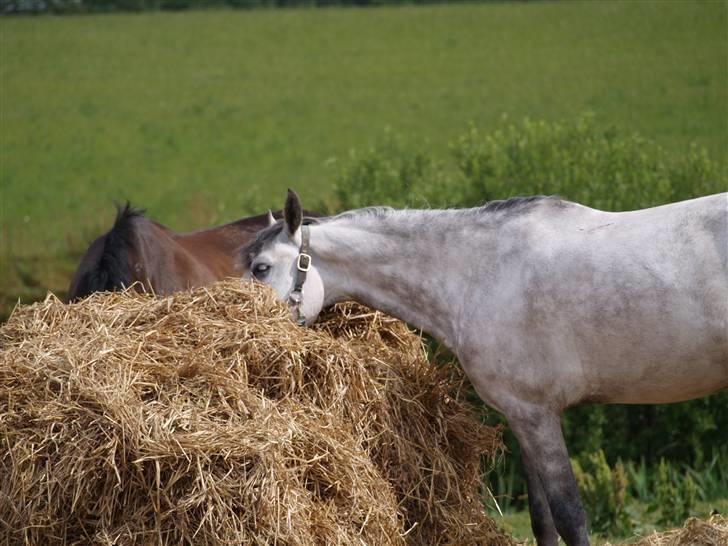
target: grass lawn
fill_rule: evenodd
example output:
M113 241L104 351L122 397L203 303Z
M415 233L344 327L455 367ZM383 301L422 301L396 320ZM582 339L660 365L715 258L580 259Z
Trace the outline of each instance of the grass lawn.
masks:
M530 525L530 518L527 511L507 512L502 517L495 512L491 511L491 517L498 521L504 529L512 533L517 540L525 541L528 546L535 544ZM696 508L694 516L704 519L708 518L715 509L722 514L728 514L728 499L721 499L711 502L700 502ZM644 513L644 507L636 507L642 511L639 525L636 530L636 536L646 536L656 530L661 531L666 529L655 526ZM590 538L590 543L595 546L599 546L608 543L614 544L629 543L635 538L613 537L604 537L593 535Z
M585 111L593 111L601 123L630 128L676 152L696 141L718 159L728 150L728 113L727 10L725 2L546 2L361 9L318 9L125 14L95 16L2 18L0 26L0 300L7 302L65 289L79 252L113 221L113 202L126 200L148 209L151 216L181 231L225 221L281 204L286 186L295 187L308 204L329 193L336 162L346 160L349 149L367 147L388 127L424 140L445 156L447 144L473 122L486 129L505 112L512 118L571 119Z

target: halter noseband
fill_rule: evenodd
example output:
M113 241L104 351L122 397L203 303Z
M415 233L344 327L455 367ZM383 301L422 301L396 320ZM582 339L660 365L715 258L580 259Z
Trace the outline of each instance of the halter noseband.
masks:
M311 257L309 253L309 244L310 236L308 226L301 225L301 244L296 263L296 277L294 285L288 297L288 301L289 305L292 309L294 319L298 325L304 326L307 321L301 310L303 295L303 286L306 280L307 273L310 269L311 265Z

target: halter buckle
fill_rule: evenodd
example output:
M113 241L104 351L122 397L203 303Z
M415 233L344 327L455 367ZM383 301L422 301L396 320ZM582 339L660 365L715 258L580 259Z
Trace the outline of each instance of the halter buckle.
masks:
M306 273L310 270L312 261L311 257L307 252L309 245L309 234L308 227L304 225L301 228L301 245L296 263L297 271L294 285L289 295L289 305L292 309L293 316L296 323L301 326L305 326L306 322L306 318L301 310L303 298L303 286L306 280Z
M311 265L311 256L306 253L302 252L298 255L297 264L297 269L302 272L309 272Z

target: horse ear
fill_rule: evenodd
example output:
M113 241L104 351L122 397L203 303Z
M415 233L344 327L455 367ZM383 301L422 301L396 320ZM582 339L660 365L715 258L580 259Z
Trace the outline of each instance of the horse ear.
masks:
M271 210L269 208L267 216L268 226L270 226L276 223L276 221L273 215Z
M288 193L284 208L284 218L289 235L293 236L299 228L302 222L302 209L299 197L293 190L288 189Z

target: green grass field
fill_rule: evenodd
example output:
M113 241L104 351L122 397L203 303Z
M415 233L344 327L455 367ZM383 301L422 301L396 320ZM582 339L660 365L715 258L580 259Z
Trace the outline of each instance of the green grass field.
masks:
M694 141L722 161L728 147L728 64L726 60L727 11L725 2L632 2L513 3L370 9L219 11L66 17L7 18L0 20L0 242L0 297L6 304L20 297L37 297L49 289L62 293L81 249L113 221L113 201L131 200L155 218L181 231L225 221L281 203L286 186L295 187L308 204L329 193L336 161L345 161L350 149L367 147L388 127L421 140L445 154L447 144L473 122L486 129L507 112L511 118L570 119L585 111L594 111L600 123L627 128L678 152Z

